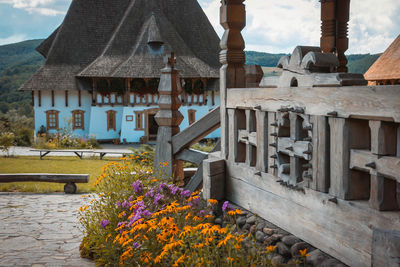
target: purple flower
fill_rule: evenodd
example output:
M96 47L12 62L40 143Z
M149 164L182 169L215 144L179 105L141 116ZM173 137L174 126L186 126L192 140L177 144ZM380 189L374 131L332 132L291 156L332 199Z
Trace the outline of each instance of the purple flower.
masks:
M159 186L159 187L161 190L165 188L167 185L166 183L161 183Z
M150 190L144 195L147 197L154 197L154 188L150 188Z
M117 207L119 207L123 204L119 201L117 201L116 204Z
M154 202L153 202L156 206L158 204L159 200L161 200L164 196L158 193L157 193L154 198Z
M187 190L181 192L181 196L186 197L186 198L190 196L191 195L191 191Z
M152 214L150 211L146 210L145 209L142 213L142 215L147 216L145 217L150 217Z
M141 193L143 188L143 185L142 185L141 181L138 180L136 181L132 184L132 187L137 194Z
M103 229L108 225L110 224L110 221L109 220L105 220L103 219L100 224Z
M200 210L199 213L201 216L204 215L206 211L204 210Z
M140 248L141 244L137 242L136 242L132 244L132 247L135 249Z
M198 206L200 199L198 196L196 199L195 197L192 201L193 205Z
M227 211L226 210L230 208L229 203L228 201L225 201L222 206L222 207L223 212Z

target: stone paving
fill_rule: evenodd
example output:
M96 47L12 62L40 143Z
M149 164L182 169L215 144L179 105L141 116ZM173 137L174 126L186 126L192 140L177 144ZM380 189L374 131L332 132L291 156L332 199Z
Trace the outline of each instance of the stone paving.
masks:
M78 216L78 209L85 203L85 199L78 195L50 194L1 193L0 194L0 266L30 266L34 267L49 266L96 266L93 262L89 260L80 258L79 249L82 234L79 229Z

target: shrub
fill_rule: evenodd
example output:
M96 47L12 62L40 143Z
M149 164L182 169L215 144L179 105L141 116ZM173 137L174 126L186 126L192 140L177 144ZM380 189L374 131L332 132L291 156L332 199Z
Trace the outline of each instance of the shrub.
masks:
M5 155L8 156L9 156L9 151L10 147L14 145L15 141L15 136L13 133L9 132L5 132L0 134L0 149L7 154Z
M153 165L153 162L155 151L154 147L151 146L147 144L142 144L139 148L131 149L132 152L131 159L134 163L145 164L151 166Z
M255 240L246 235L235 232L234 217L242 211L236 210L229 210L226 215L231 217L231 223L223 227L213 224L213 211L219 203L215 200L211 200L207 203L202 202L198 192L192 193L165 181L163 178L155 179L149 167L141 168L126 159L122 164L116 163L111 163L104 168L103 174L96 183L99 195L94 197L89 205L80 208L81 220L85 235L81 245L81 255L94 258L98 265L107 266L199 266L203 265L230 266L260 266L272 266L270 261L274 247L263 248L256 245Z

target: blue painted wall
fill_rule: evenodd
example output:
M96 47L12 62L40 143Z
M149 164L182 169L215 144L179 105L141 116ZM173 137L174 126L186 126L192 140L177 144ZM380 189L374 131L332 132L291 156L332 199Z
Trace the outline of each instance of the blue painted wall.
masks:
M43 126L47 127L46 116L46 111L53 110L59 111L59 129L64 128L70 127L72 130L72 111L77 110L84 110L84 130L74 130L73 133L78 136L87 137L89 133L90 118L91 108L91 95L86 91L81 91L81 107L79 107L78 95L78 91L68 91L68 107L66 107L65 98L65 91L54 91L55 95L54 100L54 107L52 107L52 102L51 91L45 91L41 90L41 106L39 107L38 91L34 91L34 105L35 133L39 131L40 127ZM56 133L56 130L49 130L48 133Z
M67 121L71 121L73 110L81 110L85 111L84 116L85 125L84 130L75 130L73 133L78 136L87 137L94 137L99 140L111 140L119 137L121 142L125 141L129 143L134 143L139 142L141 137L145 135L145 130L136 130L136 120L135 111L142 111L150 109L158 108L158 106L148 106L150 107L138 106L131 107L117 105L113 107L111 105L95 106L91 106L92 96L86 91L82 91L81 98L81 108L78 104L78 91L69 91L68 107L65 106L65 91L55 91L55 106L51 107L51 91L41 91L41 107L38 106L38 93L36 90L35 95L35 103L34 107L35 113L35 132L39 131L40 128L43 124L46 128L46 111L51 110L55 110L59 111L59 128L72 127L72 121L69 126ZM215 97L215 106L209 104L201 106L197 105L187 106L181 106L180 111L185 117L180 126L181 131L189 126L188 115L188 111L192 109L196 110L195 117L197 120L206 115L212 109L220 104L219 97L218 92ZM112 110L116 112L116 130L107 130L107 111ZM216 138L220 137L220 131L217 130L206 137L209 138ZM127 121L125 117L129 115L134 117L132 121ZM143 127L145 127L145 117L143 114ZM56 133L56 130L49 130L50 133ZM210 98L207 103L212 103Z

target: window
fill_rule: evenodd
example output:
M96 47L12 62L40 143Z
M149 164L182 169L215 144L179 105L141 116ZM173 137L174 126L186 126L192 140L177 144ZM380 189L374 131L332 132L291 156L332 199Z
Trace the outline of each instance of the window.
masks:
M196 110L190 109L188 111L188 115L189 125L193 124L196 120L195 117Z
M135 116L136 126L135 130L144 130L143 121L143 117L144 111L135 111Z
M73 111L72 112L72 122L73 130L77 129L81 129L84 130L84 111L82 110L75 110Z
M113 130L116 131L116 111L110 110L106 112L107 114L107 131Z
M46 112L47 128L48 130L55 129L57 130L58 128L58 117L59 111L53 110L51 110Z

